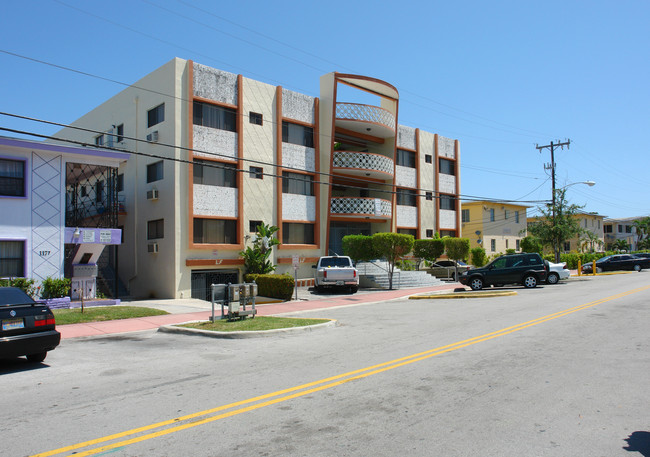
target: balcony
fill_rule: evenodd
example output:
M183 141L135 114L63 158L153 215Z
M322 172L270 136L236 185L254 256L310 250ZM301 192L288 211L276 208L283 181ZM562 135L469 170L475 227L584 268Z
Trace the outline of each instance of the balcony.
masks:
M346 197L332 197L331 204L330 214L338 216L375 218L384 220L392 218L392 206L390 201L382 199L376 198Z
M381 138L395 137L396 125L395 115L384 109L376 106L362 104L348 103L336 103L336 126L359 133L366 134Z
M337 172L355 176L367 177L382 180L392 179L394 175L394 163L391 158L378 154L362 152L348 151L334 151L333 156L333 172Z

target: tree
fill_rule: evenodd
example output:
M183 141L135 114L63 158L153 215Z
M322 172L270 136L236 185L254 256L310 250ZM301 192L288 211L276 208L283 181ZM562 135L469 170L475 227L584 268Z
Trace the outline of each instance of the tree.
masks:
M596 234L588 230L584 230L581 235L580 240L581 245L581 249L583 252L588 249L590 252L594 252L596 247L600 248L602 243L599 238Z
M584 230L579 225L580 220L576 216L583 207L575 204L570 204L566 198L566 189L559 189L554 192L556 192L555 205L550 204L545 207L538 207L538 210L542 215L538 220L530 225L528 231L539 240L543 247L548 246L553 250L556 263L559 262L560 254L560 249L566 241L576 237Z
M408 254L412 250L415 238L411 235L388 232L383 233L376 233L372 235L374 249L379 256L386 259L389 265L389 289L392 290L394 266L396 262Z
M354 262L363 261L369 261L378 257L379 257L374 250L372 236L362 235L347 235L342 238L343 253L351 258Z
M280 245L279 240L273 236L280 228L268 225L261 223L257 228L257 233L253 237L252 241L253 247L249 246L238 254L244 259L244 266L247 274L266 274L274 272L277 267L268 259L271 255L273 246Z
M537 238L531 235L524 237L521 241L521 251L527 253L537 253L542 254L543 248L541 244Z
M471 249L471 264L477 267L481 267L486 264L487 258L485 249L479 246L480 247L475 247Z
M425 260L432 263L436 261L444 252L444 241L436 233L436 237L431 239L420 239L414 241L413 249L413 253L416 258Z
M650 215L639 220L634 221L633 224L636 229L637 237L638 237L637 246L638 249L650 249Z
M615 241L613 245L613 249L619 251L625 251L629 250L629 246L626 240L622 239L619 239Z
M447 255L451 259L455 261L455 278L459 278L458 273L457 262L461 260L467 260L469 256L470 250L470 240L467 238L462 238L446 237L443 238Z

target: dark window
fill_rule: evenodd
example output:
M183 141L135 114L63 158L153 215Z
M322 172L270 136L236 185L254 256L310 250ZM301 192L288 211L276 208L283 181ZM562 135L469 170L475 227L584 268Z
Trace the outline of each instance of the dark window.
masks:
M259 226L263 224L263 221L256 220L253 220L249 221L249 232L253 233L257 233L258 229Z
M440 158L439 161L439 172L443 174L452 175L456 176L455 167L455 162L447 159Z
M314 244L314 224L294 223L283 223L283 244Z
M417 237L417 229L413 229L399 228L401 229L397 229L397 233L402 234L412 235L414 238Z
M429 238L433 238L434 234L434 233L433 229L427 229L426 232L426 237Z
M612 233L613 230L611 229L613 228L612 225L604 225L603 228L604 233Z
M619 223L618 227L618 231L619 233L623 233L623 225L620 225Z
M431 164L432 162L432 155L428 154L425 154L425 163L427 163Z
M314 176L288 172L283 172L283 176L282 183L283 193L295 194L313 196L314 194L314 188L313 177Z
M194 243L201 244L237 244L237 220L229 220L209 219L195 218L193 226L193 237Z
M80 188L80 196L82 197L86 197L88 194L86 185L81 185Z
M564 245L564 251L567 252L571 250L571 245L570 240L569 242L565 242Z
M415 190L409 189L398 188L396 192L396 201L397 205L412 206L416 206L416 195L417 195Z
M456 232L453 230L441 230L440 233L440 237L444 237L446 236L451 237L455 237L456 236Z
M625 228L625 232L628 233L632 233L632 226L626 225Z
M263 125L263 115L260 113L250 112L249 115L250 124Z
M470 210L468 209L463 209L461 212L461 222L470 222Z
M98 146L103 146L104 142L104 136L103 134L96 137L95 138L95 145Z
M249 169L250 177L256 179L263 179L263 169L264 168L260 167L251 166Z
M416 156L415 152L399 149L397 149L397 165L413 168L416 168Z
M97 181L95 187L96 187L95 192L95 201L96 203L100 203L103 201L104 197L104 181Z
M233 164L217 162L197 160L195 158L193 168L193 183L223 187L237 188L236 175L236 166Z
M491 239L490 242L491 251L493 252L496 251L496 241L495 239Z
M160 220L147 221L147 239L150 240L164 238L164 219L158 219Z
M228 108L195 101L193 105L193 124L223 130L235 132L236 130L236 110Z
M116 142L122 142L124 138L124 126L125 125L121 124L116 127Z
M163 161L160 161L147 165L147 183L155 182L163 179Z
M433 200L433 193L431 192L426 192L426 200L430 200L429 201Z
M0 159L0 195L7 196L25 196L25 162L21 160Z
M148 118L147 124L150 128L155 125L164 121L164 103L150 110L149 110L147 114Z
M447 210L455 210L456 208L456 200L454 197L450 196L441 195L440 198L440 209Z
M124 191L124 174L118 174L117 179L117 192L121 192Z
M0 277L23 277L25 273L24 270L24 260L25 250L24 241L0 241Z
M284 121L282 123L282 142L290 143L313 148L314 146L314 139L313 128Z

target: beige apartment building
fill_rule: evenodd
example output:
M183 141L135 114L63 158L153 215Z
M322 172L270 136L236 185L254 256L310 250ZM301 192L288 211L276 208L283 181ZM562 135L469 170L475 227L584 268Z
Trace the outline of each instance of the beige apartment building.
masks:
M565 253L572 252L581 252L600 251L604 249L605 243L605 231L606 229L604 220L605 216L600 215L594 212L578 212L575 216L580 226L583 230L582 234L567 241L565 241L560 251ZM528 218L528 223L533 223L539 220L539 217Z
M125 205L119 221L125 237L119 249L120 276L132 297L205 297L208 284L242 281L243 262L238 253L250 244L259 223L278 226L281 245L274 248L273 259L279 273L293 272L293 258L299 258L298 278L311 278L312 266L322 254L342 253L341 238L348 234L368 234L389 231L413 234L417 238L431 237L435 234L460 236L460 142L398 123L399 93L391 84L371 77L333 72L320 77L320 97L310 96L189 61L175 58L74 122L72 126L57 133L59 139L72 139L132 153L128 161L119 168L118 192Z
M468 201L462 203L461 226L463 237L469 238L471 247L483 247L488 255L503 253L510 249L520 252L520 241L526 236L527 224L526 210L528 206L490 201Z

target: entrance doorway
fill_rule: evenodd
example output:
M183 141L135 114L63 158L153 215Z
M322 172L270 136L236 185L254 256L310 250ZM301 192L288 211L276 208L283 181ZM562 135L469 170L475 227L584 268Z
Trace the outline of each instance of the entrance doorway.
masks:
M211 301L211 284L226 284L230 283L235 284L239 283L239 274L238 270L206 270L204 271L193 271L191 275L191 297L207 301Z
M371 227L370 223L358 223L336 222L331 222L329 236L329 250L328 255L344 255L343 251L342 240L345 235L365 235L367 236L371 234Z

